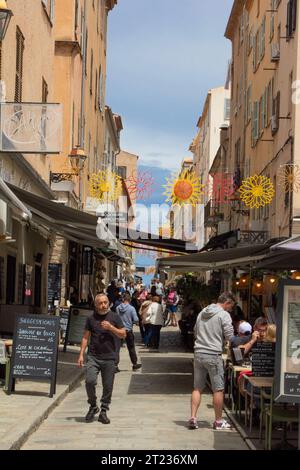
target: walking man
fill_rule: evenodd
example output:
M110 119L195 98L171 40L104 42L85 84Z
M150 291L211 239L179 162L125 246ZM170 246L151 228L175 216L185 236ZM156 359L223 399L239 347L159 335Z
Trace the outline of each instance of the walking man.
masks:
M141 364L138 364L137 355L135 350L135 346L133 329L133 325L140 323L135 308L130 304L131 300L131 297L129 293L125 293L123 296L123 300L121 304L117 307L116 312L120 317L125 327L126 331L126 341L127 347L132 364L132 370L135 371L141 368Z
M212 304L202 310L198 316L195 327L194 364L194 388L191 399L191 417L188 424L190 429L198 429L197 414L201 401L201 395L205 387L206 383L207 374L209 374L213 395L213 403L215 414L215 420L213 426L214 430L222 430L231 429L231 425L226 420L222 419L222 414L224 399L224 371L222 355L224 344L224 340L230 341L234 333L231 317L229 313L235 305L235 299L231 293L222 293L218 299L217 304Z
M87 364L86 379L86 389L90 406L89 410L86 416L86 422L92 422L95 415L100 411L97 405L96 388L98 375L101 371L103 390L101 401L101 410L98 421L108 425L110 421L106 413L109 409L113 388L115 372L115 363L118 356L120 345L120 339L126 338L126 331L120 317L109 309L109 300L107 296L103 294L98 294L95 299L95 312L87 319L79 356L78 363L79 367L82 367L84 363L84 354L90 339Z

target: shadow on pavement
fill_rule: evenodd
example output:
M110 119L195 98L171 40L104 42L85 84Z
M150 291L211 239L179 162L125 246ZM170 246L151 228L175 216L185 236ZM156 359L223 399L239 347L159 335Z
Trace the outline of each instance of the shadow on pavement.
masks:
M174 373L191 374L193 373L193 367L191 362L189 358L169 357L149 357L142 356L142 373L150 374L153 373L165 373L170 374Z
M169 374L165 373L161 374L146 374L142 373L142 374L132 376L131 379L128 391L128 394L190 394L192 389L193 383L193 379L192 375L184 374Z

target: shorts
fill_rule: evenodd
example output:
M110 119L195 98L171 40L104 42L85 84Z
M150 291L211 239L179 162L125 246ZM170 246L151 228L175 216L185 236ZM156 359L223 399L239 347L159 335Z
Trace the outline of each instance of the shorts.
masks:
M194 364L194 389L197 389L201 391L205 389L206 384L207 374L209 374L211 384L213 392L222 391L224 390L224 369L222 357L221 355L216 355L202 354L198 353L200 354L195 355Z
M177 311L177 305L168 305L167 308L171 313L176 313Z

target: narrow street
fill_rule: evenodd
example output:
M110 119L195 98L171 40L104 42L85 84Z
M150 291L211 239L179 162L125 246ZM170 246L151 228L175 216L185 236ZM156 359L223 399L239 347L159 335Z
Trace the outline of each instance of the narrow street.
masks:
M161 342L162 346L159 353L145 351L138 345L143 370L133 374L126 346L122 348L120 366L121 372L116 375L112 405L109 414L112 424L104 426L95 419L94 423L87 424L84 419L87 409L84 381L57 407L23 446L22 450L78 450L138 450L142 449L149 450L202 450L206 449L225 450L248 450L247 446L236 430L220 432L212 430L213 412L209 391L204 395L199 416L199 429L194 431L187 430L186 422L189 417L189 403L192 386L192 353L184 351L178 330L170 327L163 330ZM98 398L102 391L99 386ZM140 338L137 332L136 339Z

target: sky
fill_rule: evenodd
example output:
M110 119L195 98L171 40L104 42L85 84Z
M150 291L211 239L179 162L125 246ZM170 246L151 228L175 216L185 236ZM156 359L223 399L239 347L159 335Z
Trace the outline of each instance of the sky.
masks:
M225 84L228 65L231 53L230 42L223 36L232 6L234 0L119 0L117 5L109 15L108 34L107 63L106 101L115 113L121 114L124 128L121 135L121 145L123 149L139 155L141 164L174 170L178 169L183 158L191 156L188 149L197 131L196 125L209 89Z
M147 206L165 202L163 183L172 172L178 171L183 158L192 156L188 149L197 132L197 124L209 89L225 84L231 52L231 45L224 35L233 0L119 0L117 5L109 15L108 34L107 61L106 102L115 113L121 114L124 128L121 134L121 148L140 156L139 164L154 177L156 184L152 195L146 202ZM140 266L150 266L156 263L153 259L139 255L135 263ZM149 231L156 234L159 221L153 220ZM143 282L149 284L152 276L143 276ZM141 216L140 221L144 222L145 217Z

